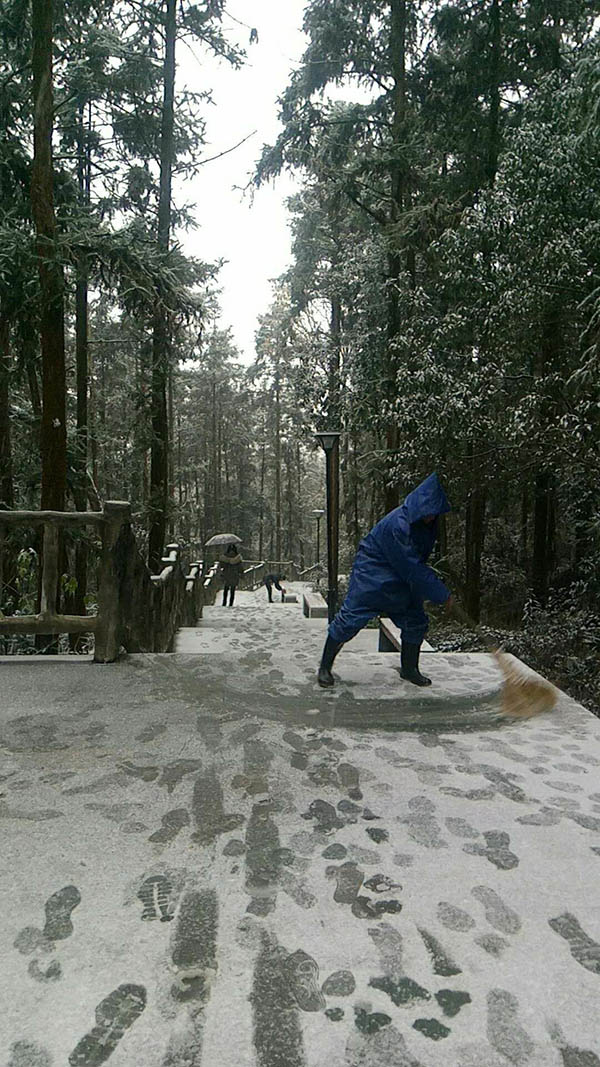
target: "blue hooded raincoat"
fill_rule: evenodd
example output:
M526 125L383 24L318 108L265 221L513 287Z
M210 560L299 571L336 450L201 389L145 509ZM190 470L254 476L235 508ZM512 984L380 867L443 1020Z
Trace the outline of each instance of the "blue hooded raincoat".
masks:
M437 537L438 517L451 509L437 474L433 473L407 496L403 504L385 516L360 543L351 576L347 595L339 611L329 626L329 634L337 643L345 643L353 637L376 615L388 615L401 630L405 642L420 645L428 629L428 618L423 608L424 599L440 604L448 599L451 593L426 563ZM431 523L422 522L428 515L437 517Z

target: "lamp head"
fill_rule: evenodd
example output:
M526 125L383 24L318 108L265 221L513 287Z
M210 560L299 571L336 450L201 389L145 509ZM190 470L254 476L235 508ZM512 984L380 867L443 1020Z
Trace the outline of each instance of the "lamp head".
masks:
M336 431L324 431L318 433L315 435L317 440L326 453L331 452L338 442L342 432Z

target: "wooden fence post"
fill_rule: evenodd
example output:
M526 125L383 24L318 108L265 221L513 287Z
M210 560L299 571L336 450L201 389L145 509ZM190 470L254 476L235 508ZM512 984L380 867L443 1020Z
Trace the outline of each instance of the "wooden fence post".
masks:
M114 551L122 526L131 521L131 511L129 502L105 501L103 511L105 519L102 530L102 557L98 599L98 624L96 632L94 662L109 663L117 659L121 643L122 626L120 604L120 583Z
M48 522L44 524L42 585L40 613L43 616L55 616L57 612L57 601L59 566L59 530L57 524Z

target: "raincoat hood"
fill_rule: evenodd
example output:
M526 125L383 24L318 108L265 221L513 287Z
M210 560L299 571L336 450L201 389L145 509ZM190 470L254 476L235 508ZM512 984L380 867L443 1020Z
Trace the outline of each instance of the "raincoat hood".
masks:
M431 515L436 517L449 512L451 509L438 476L435 472L430 475L416 488L408 494L402 506L410 524L418 522Z

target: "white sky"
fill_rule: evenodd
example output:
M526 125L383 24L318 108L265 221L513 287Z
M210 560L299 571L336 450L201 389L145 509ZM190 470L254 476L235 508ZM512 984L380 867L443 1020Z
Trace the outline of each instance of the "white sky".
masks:
M253 360L257 316L267 310L271 300L270 280L282 273L290 261L290 239L283 200L294 191L293 179L285 174L274 184L255 192L253 202L232 186L244 186L264 143L272 143L279 130L276 100L287 84L290 70L297 65L307 42L300 29L305 0L228 0L227 9L231 16L258 30L259 44L249 46L249 30L225 16L222 26L229 36L245 46L249 60L241 70L232 70L227 63L208 59L194 46L194 54L182 41L178 45L178 84L211 89L215 105L207 108L207 143L204 150L206 158L226 150L256 129L257 133L234 152L201 168L197 176L175 191L176 200L194 204L198 228L182 239L187 252L210 262L222 257L228 261L220 273L222 326L230 326L244 363Z

